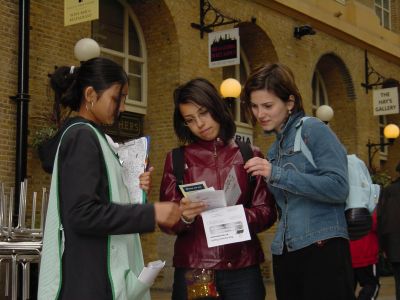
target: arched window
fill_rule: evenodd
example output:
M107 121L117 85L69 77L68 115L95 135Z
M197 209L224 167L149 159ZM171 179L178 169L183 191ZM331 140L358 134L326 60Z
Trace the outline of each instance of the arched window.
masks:
M141 114L146 114L147 102L147 68L146 49L142 31L139 22L131 8L125 0L112 1L104 0L100 0L99 13L99 19L92 22L92 36L99 44L101 48L101 56L112 59L121 65L127 73L129 78L129 88L128 97L126 103L126 110Z
M324 82L322 77L318 70L316 72L315 70L312 80L312 115L314 116L316 115L316 111L320 105L328 105L328 100L325 83Z
M238 80L241 84L243 86L247 79L250 70L248 61L244 51L241 50L240 63L239 65L227 66L222 68L223 74L222 73L223 79L234 78ZM244 112L241 111L240 104L240 99L236 99L231 107L234 118L237 125L244 125L244 126L248 125Z

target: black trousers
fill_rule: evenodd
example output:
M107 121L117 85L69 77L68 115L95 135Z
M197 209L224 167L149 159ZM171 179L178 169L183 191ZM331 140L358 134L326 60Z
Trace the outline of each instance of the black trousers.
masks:
M358 283L361 288L357 297L357 300L372 300L376 299L379 291L380 286L379 281L379 276L377 273L377 268L376 264L374 264L367 266L353 269L354 275L354 289L356 289Z
M348 240L341 238L333 238L316 243L299 250L292 252L287 252L286 248L282 255L273 255L273 270L275 282L275 288L277 300L355 300L354 292L353 273L349 245Z

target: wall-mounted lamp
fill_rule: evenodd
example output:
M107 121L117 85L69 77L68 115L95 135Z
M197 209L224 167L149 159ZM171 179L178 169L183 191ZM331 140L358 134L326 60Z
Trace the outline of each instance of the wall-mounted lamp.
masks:
M233 78L227 78L221 83L220 88L220 92L222 96L227 102L230 108L232 108L233 102L234 100L240 96L241 90L242 89L241 85L239 81Z
M96 41L90 38L84 38L80 40L75 44L74 51L75 57L81 62L83 62L93 58L101 56L100 55L100 47Z
M299 26L294 28L294 37L297 39L302 39L300 38L306 35L315 35L316 33L314 29L309 25L302 25L304 26Z
M368 142L366 146L368 147L368 155L369 169L372 170L372 160L374 156L379 149L379 147L393 145L395 139L399 137L400 131L398 126L394 124L388 124L384 129L384 135L387 140L388 138L388 142L384 143L371 143L369 139ZM372 154L371 152L371 148L376 148L376 149Z
M326 124L333 118L334 114L334 112L332 108L328 105L322 105L317 109L316 113L316 117L318 118Z

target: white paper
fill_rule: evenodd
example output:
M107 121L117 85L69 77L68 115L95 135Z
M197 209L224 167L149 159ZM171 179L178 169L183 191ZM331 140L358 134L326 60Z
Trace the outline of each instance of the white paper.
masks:
M193 202L199 202L201 201L207 204L207 206L206 210L209 210L222 207L226 207L227 206L225 196L225 192L222 190L216 190L213 188L206 188L208 189L199 190L188 194L188 198Z
M215 209L203 212L202 215L205 232L207 240L208 247L213 247L228 244L250 240L251 238L245 214L244 209L242 205L236 205Z
M119 144L112 141L112 139L108 136L106 136L108 141L110 145L118 155L122 166L122 173L123 181L126 186L128 190L130 202L133 203L141 203L145 202L145 195L142 190L139 186L139 176L145 171L147 162L149 145L148 144L148 138L144 137L137 139L131 140L123 144Z
M241 190L239 185L234 167L233 167L228 174L224 184L225 197L227 205L227 206L231 206L236 204L241 194Z
M165 265L165 261L157 260L158 261L149 262L147 266L145 266L138 277L138 280L149 285L151 285L154 283L155 279L158 275L161 270Z

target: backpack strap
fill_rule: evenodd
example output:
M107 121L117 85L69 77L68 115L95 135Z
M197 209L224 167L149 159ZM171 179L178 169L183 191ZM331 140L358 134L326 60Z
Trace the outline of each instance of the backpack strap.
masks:
M306 144L305 144L301 134L302 128L303 125L306 120L310 118L311 117L303 117L299 122L296 129L296 134L294 143L294 147L293 151L296 152L301 151L303 154L312 165L316 168L316 164L315 163L311 152Z
M235 141L238 146L245 164L246 162L254 156L253 151L249 143L243 142L244 141L235 140ZM248 184L251 185L256 179L255 177L248 174Z
M182 185L183 184L184 166L185 165L184 158L184 148L185 147L181 146L173 149L172 152L173 172L177 183L176 187L179 191L179 189L178 185Z

